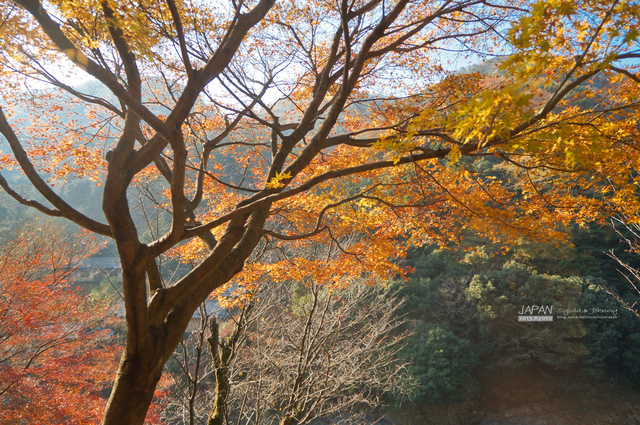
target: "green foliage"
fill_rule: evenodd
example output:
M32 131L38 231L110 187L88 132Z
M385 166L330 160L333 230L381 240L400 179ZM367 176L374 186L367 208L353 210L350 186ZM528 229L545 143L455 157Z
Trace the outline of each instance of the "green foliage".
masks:
M299 282L295 282L292 287L291 302L290 308L293 314L297 317L304 317L308 312L313 302L313 296L308 288L303 283Z
M93 288L90 293L89 298L94 302L120 302L121 298L122 298L120 284L113 279L105 275L100 283L100 284Z
M518 370L531 367L559 371L584 383L586 370L590 378L608 380L617 383L640 383L640 329L638 318L621 307L604 289L604 285L619 291L625 297L631 299L628 285L607 252L614 250L633 266L638 260L622 252L618 236L610 228L592 225L586 228L568 228L569 244L560 246L526 241L509 248L492 245L474 237L466 238L467 245L458 250L442 250L427 246L413 251L407 258L407 264L414 268L410 284L402 288L402 296L408 300L405 312L415 324L416 334L404 352L413 362L410 372L418 386L416 402L447 403L472 397L482 375L494 373L503 368ZM552 322L527 323L517 322L518 311L529 305L552 306L555 314L560 309L618 309L618 319L557 319Z
M592 308L609 309L618 309L618 318L614 320L596 320L584 321L588 332L585 343L589 351L584 362L591 367L587 368L590 374L598 376L607 375L615 379L630 382L636 385L640 384L640 336L640 329L638 317L623 308L603 289L602 280L591 279L585 283L584 290L579 300L580 307L591 310Z
M435 404L445 404L464 399L476 394L478 387L478 382L474 379L473 372L478 364L478 357L473 348L473 344L468 340L457 336L452 332L439 326L430 327L422 325L416 331L418 336L411 341L406 350L406 355L412 359L413 363L408 370L417 382L416 399L422 401Z
M616 270L616 263L608 257L607 252L620 247L619 239L612 228L595 225L581 228L577 226L567 229L569 236L569 243L558 247L550 244L526 242L514 248L513 253L514 258L518 261L528 265L540 273L563 276L563 277L576 276L586 277L591 276L607 280L611 284L618 284L621 277ZM633 260L627 256L625 260Z
M514 366L536 363L557 368L564 368L578 361L587 352L581 343L567 342L582 337L586 332L580 320L557 320L553 322L530 323L517 321L518 311L527 306L553 306L553 312L560 308L576 308L582 288L579 280L546 275L539 275L530 268L514 262L508 262L501 269L474 276L468 288L468 296L478 308L481 333L484 341L491 341L491 359L497 364L507 364Z
M411 253L408 260L415 269L411 283L402 289L401 295L407 299L407 305L403 312L415 323L414 336L407 345L404 354L411 365L409 371L416 385L414 402L420 403L445 404L470 398L477 394L478 383L474 376L479 364L481 347L477 342L477 324L475 307L467 298L465 292L472 270L486 268L490 262L482 250L478 253L466 253L449 250L439 250L432 247L425 247Z

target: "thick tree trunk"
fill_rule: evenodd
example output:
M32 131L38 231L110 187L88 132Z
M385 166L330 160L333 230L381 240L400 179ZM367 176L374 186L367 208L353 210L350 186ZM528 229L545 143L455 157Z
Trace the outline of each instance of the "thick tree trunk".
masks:
M164 365L181 339L194 312L213 290L228 282L240 270L262 236L262 229L268 215L270 204L252 214L246 225L247 217L239 219L239 223L220 238L219 242L210 255L216 260L208 263L206 259L188 275L170 287L153 295L151 301L147 302L144 267L136 267L136 259L140 250L136 248L137 242L118 245L123 265L123 285L127 330L127 346L103 420L102 425L143 425L147 411L151 403L156 386L161 377ZM227 364L231 359L232 349L224 354L223 363ZM163 304L163 295L168 302Z
M140 355L135 358L127 358L126 353L122 359L109 401L107 405L102 423L104 425L143 425L155 391L156 386L161 376L163 365L157 366L158 362L152 360L151 355L144 356Z

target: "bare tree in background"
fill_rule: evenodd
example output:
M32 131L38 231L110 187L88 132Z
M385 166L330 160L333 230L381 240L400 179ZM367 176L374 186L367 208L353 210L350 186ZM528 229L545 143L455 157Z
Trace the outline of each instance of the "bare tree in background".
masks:
M178 391L172 391L166 413L167 422L215 425L225 423L243 425L308 423L315 419L331 417L335 424L348 417L352 424L386 403L384 398L394 391L404 391L407 383L403 365L399 362L397 354L406 336L400 329L405 320L397 315L404 302L383 287L374 287L362 283L343 288L336 288L312 282L293 286L288 283L264 285L258 294L235 315L231 323L218 323L215 319L208 321L211 335L208 339L211 357L205 358L205 318L200 329L192 335L195 343L184 351L191 360L191 365L183 368Z
M248 331L246 354L239 357L233 371L238 378L235 384L235 396L231 403L238 424L269 424L277 422L283 425L307 423L317 418L330 417L337 421L341 415L348 414L351 421L366 408L372 409L384 403L384 397L402 380L403 366L399 365L396 355L406 334L394 334L402 322L397 316L397 309L403 304L397 298L379 289L362 284L336 291L311 281L308 285L299 284L292 292L282 284L263 296L266 303L285 307L272 310L268 317L258 319Z
M640 255L640 224L636 223L632 223L624 217L618 217L612 220L612 227L615 229L621 240L625 242L628 247L628 252L633 254ZM613 250L607 254L620 265L619 271L624 275L636 294L640 295L640 270L632 266L618 257ZM618 301L622 307L632 312L640 317L640 308L636 301L631 301L626 300L616 291L610 287L606 286L606 291Z

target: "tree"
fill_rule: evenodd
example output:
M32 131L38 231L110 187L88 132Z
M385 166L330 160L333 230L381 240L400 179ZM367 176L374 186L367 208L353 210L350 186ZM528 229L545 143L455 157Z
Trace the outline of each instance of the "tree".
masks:
M468 340L457 336L452 332L437 326L431 327L423 326L419 334L421 338L411 341L406 354L412 358L412 364L409 370L412 376L416 381L415 400L435 404L448 404L454 401L465 400L476 395L478 384L472 375L478 364L478 355L474 350L473 344Z
M607 292L617 300L622 307L640 317L640 310L638 306L637 298L640 293L639 285L640 279L640 270L619 257L612 249L609 255L620 267L619 272L625 277L630 287L634 290L625 292L632 292L625 297L616 289L609 286L605 286ZM640 224L634 223L625 218L617 217L612 221L612 225L621 239L627 246L627 252L636 255L640 254Z
M578 361L586 352L583 344L565 342L573 338L578 340L586 334L583 322L567 320L552 323L552 326L527 326L512 319L523 306L538 305L552 305L556 308L576 308L582 289L580 279L564 279L557 276L539 275L528 267L512 262L504 265L501 269L474 276L468 287L469 298L479 307L482 337L486 341L492 341L493 361L499 366L531 363L545 365L560 369Z
M366 415L392 397L394 392L407 389L406 368L398 354L408 333L401 330L405 319L397 315L404 302L390 291L361 282L342 288L331 287L322 283L294 284L288 282L265 286L247 300L231 320L221 322L212 316L208 319L210 334L203 345L205 326L193 335L191 348L186 344L177 356L182 366L176 374L177 390L172 392L166 413L168 422L189 417L188 423L196 423L208 416L208 425L228 423L247 424L306 424L318 419L329 419L333 422L367 420ZM211 357L211 362L201 350L208 344Z
M570 237L575 245L556 248L551 244L523 240L512 246L488 244L484 240L468 236L457 250L423 247L412 251L405 261L414 269L400 294L407 299L406 315L418 328L408 340L405 355L413 360L409 370L416 382L415 391L421 401L440 404L458 400L467 400L494 390L501 384L494 377L533 375L544 381L552 375L561 388L581 387L586 391L601 391L602 386L612 384L619 386L636 385L638 376L636 359L639 351L637 317L617 306L615 300L606 293L605 288L618 288L627 301L631 300L626 282L619 278L602 249L617 246L613 230L607 234L601 227L591 226L586 229L571 228ZM553 312L557 317L552 324L538 323L518 324L517 315L525 306L553 305ZM567 320L560 317L568 310L571 317Z
M344 264L333 269L371 276L402 272L388 260L398 248L399 235L409 244L456 239L462 227L472 227L495 239L522 234L553 238L556 222L593 219L606 209L625 207L632 215L639 210L630 172L638 162L635 119L638 82L633 62L638 34L638 5L628 1L507 1L492 3L473 0L420 2L398 1L276 2L272 0L203 4L176 1L146 2L2 0L0 71L2 75L0 129L13 154L1 158L5 167L18 166L47 202L27 199L0 178L0 186L15 199L46 214L63 217L95 233L114 239L122 262L127 342L103 424L142 424L164 365L180 341L193 313L209 294L238 275L242 282L255 282L262 272L284 273L271 264L243 268L247 259L286 242L305 244L304 239L359 237L358 242L337 259ZM157 207L167 211L170 221L165 233L152 240L142 239L127 199L128 190L140 182L164 178L164 191ZM103 211L107 222L87 216L61 198L51 187L79 174L104 182ZM482 57L508 53L503 77L450 72L450 51ZM158 268L161 257L178 247L186 254L207 253L189 273L175 282L165 283ZM463 158L493 155L513 165L506 180L478 172ZM63 61L96 81L102 89L91 92L74 86L66 68L56 69ZM588 84L601 74L609 80L601 93ZM594 96L595 107L579 105L574 97ZM328 273L308 262L305 273ZM80 125L73 115L86 115L89 124ZM17 105L33 109L31 116L18 112ZM582 196L578 188L590 190L598 196ZM43 83L50 89L30 87L32 81Z
M106 402L104 392L109 390L112 376L117 367L117 355L121 348L108 328L109 305L92 303L73 288L70 276L81 259L92 252L92 242L87 238L69 238L52 225L41 222L31 223L34 230L21 229L14 233L2 235L0 294L0 406L3 413L3 422L8 424L31 423L42 421L53 424L73 424L95 422L100 419Z

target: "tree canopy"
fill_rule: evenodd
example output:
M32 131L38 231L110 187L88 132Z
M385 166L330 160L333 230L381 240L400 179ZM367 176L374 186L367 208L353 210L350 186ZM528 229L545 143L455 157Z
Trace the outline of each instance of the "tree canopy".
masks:
M0 23L0 98L0 130L10 151L1 158L4 169L19 167L42 198L27 199L0 177L0 186L18 201L115 240L122 265L127 336L120 368L104 418L103 424L142 424L164 365L179 342L195 309L214 292L233 279L238 292L263 280L306 279L329 276L332 285L346 285L350 279L384 277L404 273L393 261L408 245L455 240L466 227L494 240L531 236L549 239L560 236L558 225L573 221L581 223L621 211L633 222L638 220L637 58L638 5L630 1L573 1L387 0L200 2L179 1L1 0ZM103 219L87 216L60 196L54 187L77 175L103 183ZM175 282L165 281L159 268L164 256L178 256L193 263L193 270ZM134 188L151 188L142 216L159 216L153 232L136 220L129 198ZM461 72L456 65L496 58L491 72ZM334 252L311 262L295 252L315 249L319 242ZM78 75L91 79L92 85L78 86Z
M117 355L120 347L111 331L105 326L109 323L111 310L106 302L90 302L70 285L73 273L84 258L95 250L97 244L88 237L79 235L68 237L50 221L27 222L32 229L25 227L14 232L6 230L1 236L0 269L0 405L5 423L46 422L52 424L85 423L98 421L102 415L105 401L101 392L108 388L117 366Z

